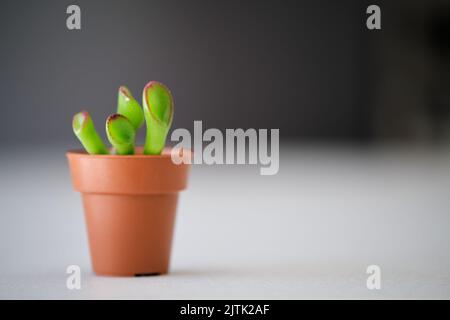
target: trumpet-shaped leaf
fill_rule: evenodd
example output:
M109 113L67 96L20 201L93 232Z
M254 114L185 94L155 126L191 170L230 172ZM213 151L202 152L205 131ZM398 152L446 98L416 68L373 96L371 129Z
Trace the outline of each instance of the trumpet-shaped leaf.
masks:
M147 128L146 139L144 149L144 154L157 155L161 153L164 147L169 129L171 125L173 117L173 98L169 89L164 85L156 81L151 81L144 87L143 94L143 106L145 119Z
M106 130L108 138L111 144L114 148L117 154L121 155L134 154L135 134L135 129L130 121L124 116L120 114L113 114L108 117L106 121Z
M120 86L118 93L118 106L117 113L122 115L128 118L128 119L132 124L135 130L139 129L142 125L144 121L144 114L142 109L138 102L134 98L128 88L124 86Z
M95 128L91 117L89 113L85 111L83 111L76 114L73 118L72 125L74 133L77 137L85 149L89 154L109 154L108 150L98 134Z

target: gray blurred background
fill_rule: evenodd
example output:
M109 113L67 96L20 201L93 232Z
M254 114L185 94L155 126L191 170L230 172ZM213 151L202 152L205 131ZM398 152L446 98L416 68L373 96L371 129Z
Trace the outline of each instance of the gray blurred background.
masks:
M445 0L349 1L300 0L268 1L173 1L119 1L3 0L0 12L0 88L2 113L0 131L0 298L180 298L184 299L329 298L450 298L450 201L450 2ZM176 102L173 129L183 127L192 130L194 120L203 120L203 128L280 128L280 172L274 176L260 176L256 166L193 166L188 190L180 197L172 262L172 273L167 276L133 279L112 279L92 275L80 197L72 189L64 151L81 147L72 132L71 117L80 110L89 110L102 137L105 118L115 111L118 86L127 85L139 101L144 84L156 79L170 86ZM67 265L80 265L83 271L82 291L71 291L65 287ZM376 264L382 268L382 291L366 289L366 266ZM70 3L81 6L81 31L66 30L66 8ZM366 28L367 5L378 4L381 8L382 30L370 31ZM138 142L143 143L144 128Z
M101 132L106 117L115 110L117 89L122 84L128 85L139 101L143 87L148 80L156 79L166 83L172 89L176 102L176 114L173 127L191 128L193 120L204 120L204 127L231 128L280 128L282 140L383 142L389 140L433 142L447 140L449 128L449 28L450 7L448 1L377 1L382 8L382 31L370 31L365 27L367 1L252 1L75 1L82 8L82 31L69 31L65 26L65 10L71 1L30 1L17 0L3 2L0 14L0 91L4 113L0 133L0 142L5 143L57 143L78 146L71 131L71 116L83 108L90 111Z
M142 87L150 80L155 79L165 83L172 89L177 104L173 127L192 128L193 120L203 120L205 127L230 128L280 128L282 138L366 139L372 135L371 115L373 111L367 100L370 60L368 44L373 35L365 29L365 8L356 1L286 1L282 4L266 1L76 1L82 9L82 31L68 31L65 26L65 9L72 1L45 1L36 2L24 1L8 1L3 4L0 15L2 47L0 65L3 102L11 117L20 121L3 121L0 136L4 142L33 141L43 142L60 140L67 144L75 143L71 129L71 115L83 109L90 110L97 126L102 127L107 116L115 110L118 86L126 84L140 101Z

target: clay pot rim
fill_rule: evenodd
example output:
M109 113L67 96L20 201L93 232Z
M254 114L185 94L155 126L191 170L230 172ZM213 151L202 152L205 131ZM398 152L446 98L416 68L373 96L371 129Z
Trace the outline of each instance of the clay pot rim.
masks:
M161 155L142 155L142 147L137 147L135 155L92 155L82 150L76 150L68 151L66 155L69 161L69 167L71 172L74 189L82 193L109 194L161 194L178 192L187 188L187 176L191 165L183 163L179 164L174 163L171 157L171 148L165 148Z
M127 155L105 154L88 154L85 150L81 149L72 149L67 151L66 154L67 156L71 156L91 158L100 158L107 159L105 158L116 159L162 159L171 158L171 152L173 148L168 147L164 148L163 152L159 155L146 155L142 153L144 147L136 147L136 153L132 155ZM188 149L183 149L183 152L188 152L192 154L192 151ZM112 147L110 150L111 151Z

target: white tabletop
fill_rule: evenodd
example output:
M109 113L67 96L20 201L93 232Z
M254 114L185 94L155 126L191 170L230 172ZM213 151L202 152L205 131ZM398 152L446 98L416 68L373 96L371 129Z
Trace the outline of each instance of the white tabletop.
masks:
M278 299L331 298L450 298L450 153L446 150L419 148L362 149L346 147L321 147L282 145L279 175L261 177L257 166L195 166L192 171L189 189L180 197L170 275L134 278L96 277L91 270L80 196L72 190L63 148L2 148L0 155L0 298L24 298L99 299L122 298L153 299ZM68 290L66 286L66 266L80 265L82 272L81 290ZM368 290L366 286L366 267L377 264L381 269L381 290Z

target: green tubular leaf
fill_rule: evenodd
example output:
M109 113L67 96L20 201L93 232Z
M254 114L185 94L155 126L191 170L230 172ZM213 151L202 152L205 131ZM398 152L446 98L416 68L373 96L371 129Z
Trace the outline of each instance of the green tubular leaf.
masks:
M165 145L167 135L171 125L173 117L173 98L169 89L164 85L156 81L151 81L144 87L143 94L143 106L147 129L146 138L144 149L144 154L159 155L162 151Z
M109 154L108 150L101 139L97 132L95 128L91 117L89 113L85 111L83 111L76 114L73 118L72 125L74 133L77 137L85 149L89 154Z
M139 129L142 125L144 121L144 114L142 109L138 102L134 98L128 88L124 86L120 86L118 93L118 104L117 113L122 115L128 118L128 119L132 124L134 126L135 130Z
M118 114L113 114L108 117L106 121L106 130L108 138L111 144L114 148L117 154L121 155L134 154L135 134L135 130L131 122L125 116Z

